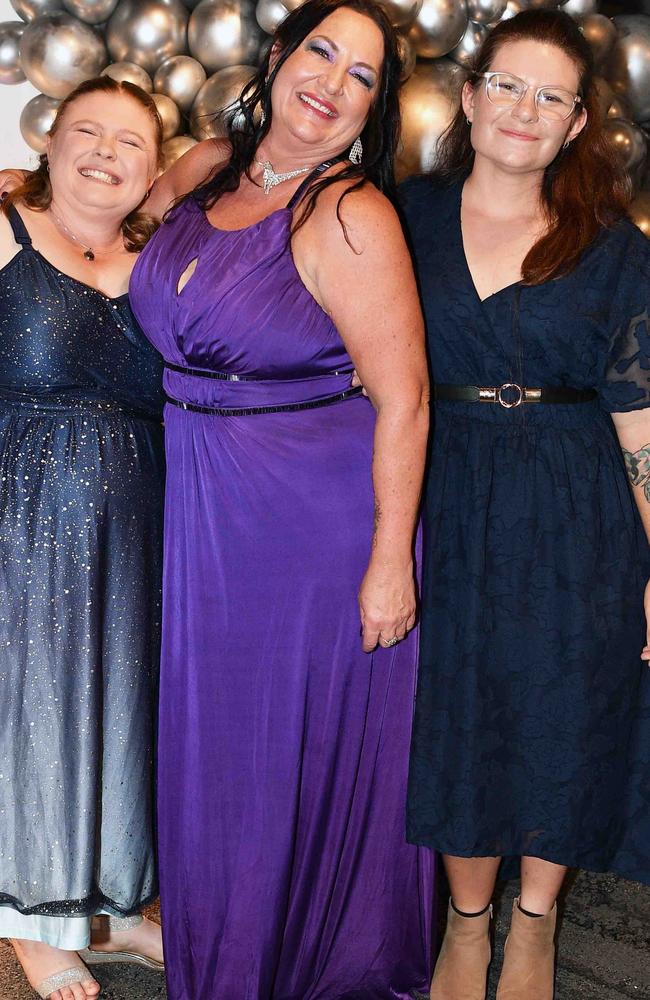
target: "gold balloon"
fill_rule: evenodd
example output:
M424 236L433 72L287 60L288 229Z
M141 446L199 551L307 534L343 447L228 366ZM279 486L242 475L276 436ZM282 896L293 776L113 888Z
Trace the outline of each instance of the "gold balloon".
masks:
M164 60L186 51L189 10L178 0L121 0L107 24L106 35L109 50L114 60L135 62L150 74L154 73Z
M629 206L629 213L632 220L645 235L650 239L650 191L640 191Z
M401 148L398 156L397 167L398 178L402 178L411 174L430 170L434 166L438 139L450 123L458 108L462 86L467 77L466 70L446 58L430 63L420 63L401 90L402 132Z
M158 69L154 78L154 88L156 92L164 94L173 100L183 113L189 113L196 97L200 89L207 79L206 71L196 59L185 55L179 55L166 60Z
M174 137L178 133L181 122L181 115L179 109L172 99L163 94L154 93L152 96L162 123L163 129L163 140L165 141Z
M24 22L19 21L0 22L0 84L15 84L23 82L26 78L20 64L20 41L25 28Z
M46 147L46 137L55 119L59 104L58 100L39 94L28 102L21 113L19 126L23 138L28 145L39 154L45 153Z
M103 70L101 75L106 75L119 82L128 82L140 87L148 93L152 93L153 85L150 75L141 67L134 63L126 61L113 63L108 66Z
M617 30L612 20L598 13L593 13L580 18L578 22L579 26L591 48L596 69L600 70L605 64L610 54L617 37Z
M21 65L29 81L45 95L58 99L63 98L84 80L97 76L108 62L107 52L101 36L94 28L65 13L53 13L36 19L26 26L20 42Z
M183 155L191 148L198 143L192 136L185 135L181 135L170 139L163 143L162 152L163 156L162 165L162 170L166 171Z
M191 131L193 136L199 140L215 137L223 137L226 133L225 122L237 118L239 95L244 87L257 71L255 66L242 65L225 68L216 72L208 79L199 92L193 106L191 116Z
M468 19L465 3L457 0L424 0L410 33L410 37L415 46L418 56L429 59L440 57L448 53L460 42L467 27Z

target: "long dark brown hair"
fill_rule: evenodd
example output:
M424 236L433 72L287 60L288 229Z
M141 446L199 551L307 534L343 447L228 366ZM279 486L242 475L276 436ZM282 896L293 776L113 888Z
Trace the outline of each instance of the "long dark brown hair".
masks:
M603 226L609 226L625 215L631 196L629 180L603 129L603 118L594 81L594 68L591 49L573 19L559 10L527 10L496 26L482 45L469 78L470 85L477 86L481 81L479 74L489 70L500 47L509 42L530 40L553 45L564 52L578 68L580 106L588 112L586 125L566 150L562 149L545 171L541 192L542 202L548 221L548 229L527 254L522 265L523 283L535 285L566 274L576 267L583 252L594 240ZM461 106L440 141L435 174L444 178L455 179L471 171L475 156L464 112Z
M375 0L308 0L285 18L277 28L270 47L257 73L242 91L237 107L237 116L227 124L227 137L231 150L230 161L191 195L204 210L209 210L224 193L238 190L242 175L248 176L258 147L270 129L272 120L271 92L275 78L288 58L324 19L341 8L350 9L366 16L380 28L384 44L384 57L376 96L361 135L363 159L360 165L349 163L333 175L325 176L312 186L295 229L300 228L314 210L318 196L329 185L348 179L354 182L342 194L337 206L338 216L342 199L369 180L394 201L395 196L394 163L399 136L400 118L398 94L402 69L395 33L383 9Z
M56 135L67 109L79 98L91 93L101 93L127 95L139 103L148 113L154 126L156 140L157 166L161 167L163 133L161 121L154 101L145 91L129 82L118 82L107 76L101 76L81 83L59 105L55 119L48 134L52 137ZM2 202L2 210L6 213L10 205L22 203L34 211L45 211L51 205L52 193L47 154L42 154L36 170L29 172L23 183L6 196ZM159 224L139 206L123 220L122 229L125 247L130 252L140 252Z

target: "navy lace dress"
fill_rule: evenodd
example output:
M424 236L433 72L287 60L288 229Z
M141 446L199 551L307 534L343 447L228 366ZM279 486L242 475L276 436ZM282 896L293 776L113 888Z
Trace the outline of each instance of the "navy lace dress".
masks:
M461 183L443 189L424 177L403 185L404 210L421 288L434 382L455 384L596 387L597 401L570 405L523 405L509 411L496 404L437 402L427 487L421 659L410 776L408 838L456 856L535 856L560 864L617 873L650 883L650 670L639 658L646 637L642 593L650 570L647 545L609 413L650 406L650 242L627 220L600 234L571 275L534 287L514 284L480 302L463 251L460 223Z

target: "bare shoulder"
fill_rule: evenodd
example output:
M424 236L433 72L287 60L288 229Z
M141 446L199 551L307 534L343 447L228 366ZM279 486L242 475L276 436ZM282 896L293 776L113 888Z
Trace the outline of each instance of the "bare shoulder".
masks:
M352 252L359 254L375 246L379 234L384 244L392 239L403 241L401 226L395 209L388 198L369 182L354 190L354 180L344 179L324 189L317 201L313 216L314 227L318 229L319 238L331 246L345 246Z
M175 200L187 194L208 180L218 168L226 163L230 154L229 144L221 139L208 139L198 143L177 160L166 172L159 177L152 189L147 209L155 217L161 218Z

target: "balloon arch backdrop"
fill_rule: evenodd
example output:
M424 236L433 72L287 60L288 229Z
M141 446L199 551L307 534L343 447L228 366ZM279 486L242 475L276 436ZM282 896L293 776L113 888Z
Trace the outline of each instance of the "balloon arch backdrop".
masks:
M16 84L27 78L41 93L26 104L19 123L24 138L31 148L40 153L60 100L80 82L101 73L132 82L153 93L164 126L166 166L200 139L221 134L225 118L236 114L236 97L251 75L268 38L282 18L303 0L10 0L20 20L0 22L0 84ZM449 121L474 54L491 27L525 8L555 6L558 0L381 0L400 34L406 79L402 90L403 134L399 171L401 177L433 166L437 140ZM562 8L577 20L594 52L599 75L598 86L614 155L620 156L633 179L636 195L631 212L638 225L650 236L650 164L647 151L650 128L650 0L641 0L647 13L624 14L609 18L598 12L598 0L567 0Z

